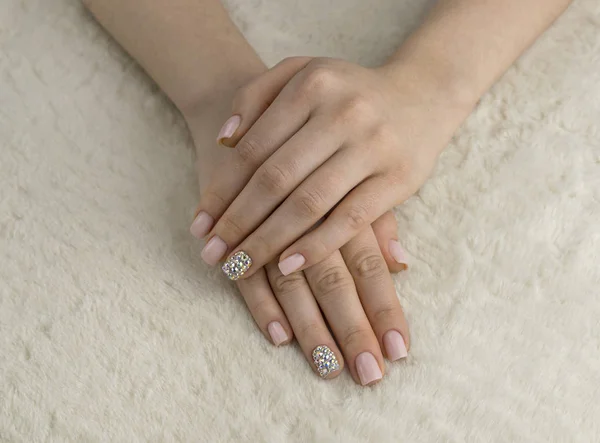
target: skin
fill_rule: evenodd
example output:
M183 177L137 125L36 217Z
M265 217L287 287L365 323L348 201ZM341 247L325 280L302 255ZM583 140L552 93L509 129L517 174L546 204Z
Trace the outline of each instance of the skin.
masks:
M404 201L424 183L442 149L485 91L571 2L566 0L439 0L422 24L384 66L370 69L339 60L292 58L267 71L227 17L217 0L103 0L87 0L86 4L104 26L139 61L184 114L199 149L199 157L217 173L204 185L199 210L214 220L206 238L224 243L222 256L210 258L211 264L242 249L252 256L253 264L237 283L263 333L270 318L279 321L291 340L292 328L308 360L314 344L327 344L341 360L340 346L354 380L362 384L356 365L359 355L370 352L383 374L383 331L399 330L408 347L408 331L387 272L382 272L390 243L372 237L377 224L391 207ZM233 110L221 115L221 123L231 114L240 116L241 124L223 143L237 148L223 155L200 147L208 145L203 134L210 130L210 115L218 115L233 101ZM286 258L299 256L304 260L293 269L286 265ZM322 310L334 334L330 336L318 308Z
M268 327L274 322L280 323L288 338L282 344L288 343L295 337L314 371L312 352L317 345L328 345L335 354L340 364L340 370L332 372L326 378L335 378L346 364L356 383L371 384L378 380L363 382L354 361L365 352L373 355L382 376L385 372L384 356L388 357L383 336L390 331L399 331L406 346L410 347L408 328L389 273L404 270L407 266L394 260L390 252L390 240L398 239L396 223L391 212L387 212L340 249L319 264L304 271L282 276L276 261L269 262L251 277L236 283L258 326L267 339L273 342ZM96 18L147 71L181 111L187 122L197 148L200 189L205 189L212 170L233 160L236 151L215 148L215 136L220 126L230 113L231 103L237 90L260 77L267 69L230 20L220 3L215 0L143 0L86 0L85 4Z
M235 146L236 155L215 174L201 198L200 209L218 221L208 234L213 244L221 242L223 255L244 251L252 258L253 266L240 278L247 278L268 261L278 258L283 274L305 269L323 260L392 207L403 202L419 189L430 174L440 153L481 96L514 61L568 7L569 0L441 0L433 8L424 22L382 67L366 68L340 60L324 58L289 58L243 88L234 99L233 114L241 117L241 124L232 136L223 138L224 145ZM235 180L223 178L219 171L236 169ZM207 254L208 262L214 262L224 257Z

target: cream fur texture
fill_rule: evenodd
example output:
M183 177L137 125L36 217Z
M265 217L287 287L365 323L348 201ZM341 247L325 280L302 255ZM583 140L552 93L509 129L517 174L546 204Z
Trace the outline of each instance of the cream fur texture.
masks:
M200 246L187 232L197 193L189 138L180 116L136 65L87 14L77 0L1 0L0 17L0 442L596 442L600 440L600 8L597 0L579 0L489 92L444 153L434 176L415 197L397 209L400 235L412 267L395 280L412 329L413 347L407 362L388 365L386 380L368 390L355 385L347 374L327 383L313 374L295 345L276 350L260 335L234 287L200 262ZM428 4L424 1L373 0L230 0L228 4L237 23L269 65L288 55L330 55L368 64L380 63L418 22Z

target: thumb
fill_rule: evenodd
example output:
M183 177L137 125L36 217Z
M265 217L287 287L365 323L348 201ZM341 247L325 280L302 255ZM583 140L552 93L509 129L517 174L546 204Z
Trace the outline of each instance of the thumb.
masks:
M271 104L290 80L310 62L311 57L291 57L285 59L240 89L236 93L233 103L232 115L224 124L217 138L218 143L227 147L235 147L239 141Z
M397 223L392 211L388 211L379 218L371 225L378 242L382 254L391 273L397 273L406 270L408 267L406 257L403 249L397 239Z

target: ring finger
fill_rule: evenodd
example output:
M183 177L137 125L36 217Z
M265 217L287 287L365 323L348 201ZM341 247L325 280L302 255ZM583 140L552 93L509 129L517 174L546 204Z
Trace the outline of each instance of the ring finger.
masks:
M286 314L298 342L302 350L314 371L322 377L327 379L337 377L343 368L344 362L342 355L329 330L303 273L301 272L283 276L280 271L276 262L271 262L265 266L269 281L277 299Z

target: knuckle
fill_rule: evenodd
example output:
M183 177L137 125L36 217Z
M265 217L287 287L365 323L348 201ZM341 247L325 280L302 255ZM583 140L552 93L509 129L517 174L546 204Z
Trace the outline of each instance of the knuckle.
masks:
M264 164L259 170L257 174L258 184L259 188L273 194L279 194L285 190L290 180L290 174L286 172L283 168L275 164Z
M268 313L272 309L273 305L272 300L266 297L261 297L251 301L246 300L248 308L252 314L255 318L264 313Z
M374 249L369 248L360 251L351 259L351 266L355 271L357 278L364 279L378 279L383 277L387 271L387 266L382 256Z
M348 225L351 230L357 231L363 228L369 221L369 209L363 205L358 204L353 206L346 212L345 216Z
M219 221L220 229L217 230L226 242L225 239L240 238L244 236L245 232L243 225L240 221L236 215L224 215Z
M228 206L228 202L214 189L209 188L205 190L202 196L202 200L206 201L211 206L215 206L220 208Z
M393 142L394 138L394 134L392 128L386 123L377 123L371 131L370 138L375 144L388 145Z
M298 195L294 202L296 207L301 215L307 218L312 219L319 217L324 213L324 202L323 194L317 190L300 190Z
M318 66L310 69L304 79L301 88L306 94L319 94L331 88L336 81L336 75L330 68L323 66Z
M288 295L294 293L303 287L305 284L304 278L302 273L293 273L287 276L279 275L274 278L271 282L273 289L277 295L282 296Z
M295 335L305 338L308 337L322 337L326 336L326 332L323 324L316 321L310 321L301 325L298 329L298 331L294 331Z
M347 327L343 332L342 339L342 345L344 349L350 349L360 347L366 342L370 331L363 326L355 325Z
M400 318L400 313L399 309L395 307L390 304L387 304L380 307L374 314L374 323L389 324L394 320Z
M353 285L353 281L346 270L340 266L333 266L326 269L316 278L315 285L318 296L326 297L336 293Z
M244 163L251 165L258 165L262 163L261 159L263 150L260 142L249 137L245 137L236 145L236 153Z
M252 251L260 251L261 257L271 257L274 253L274 246L272 238L270 242L260 231L256 231L246 239L247 250Z
M341 121L354 123L359 122L364 122L371 119L374 114L371 106L368 100L361 96L355 96L345 102L341 107L338 114L338 117Z

